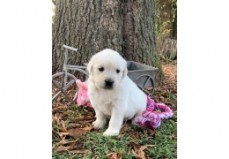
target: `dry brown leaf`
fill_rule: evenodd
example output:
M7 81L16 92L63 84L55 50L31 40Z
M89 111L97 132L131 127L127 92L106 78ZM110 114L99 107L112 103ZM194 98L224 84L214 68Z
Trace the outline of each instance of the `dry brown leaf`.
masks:
M96 120L93 118L90 120L89 120L82 122L86 124L87 123L93 123L91 122Z
M84 116L79 118L78 118L75 120L80 121L90 120L94 119L94 116Z
M56 133L62 138L68 135L73 137L76 138L81 137L79 136L85 135L88 131L92 130L92 127L90 126L86 126L88 127L80 128L75 128L67 130L66 127L63 127L61 132Z
M68 140L64 139L62 140L57 144L65 145L75 143L79 140L78 139L74 140Z
M58 125L61 125L61 121L60 123L61 119L61 115L60 114L56 114L52 116L52 122Z
M122 159L122 153L118 152L112 152L108 154L107 153L107 157L109 157L109 159Z
M132 148L132 152L135 156L136 157L140 158L141 159L146 159L145 153L144 150L148 147L146 146L140 146L140 148L138 149L133 150Z
M82 130L86 131L90 131L94 128L92 126L88 126L83 128L82 129Z
M54 151L58 152L69 151L74 149L74 146L70 145L71 146L63 146L61 145Z
M68 132L58 132L57 134L59 135L61 139L65 139L63 138L68 135Z
M76 129L71 129L68 131L68 135L73 137L76 138L86 134L86 131L78 128L74 128Z
M86 127L81 129L79 128L70 129L68 132L68 135L73 137L76 138L86 134L86 133L92 129L93 128Z
M60 103L54 103L53 105L52 112L53 114L57 112L64 111L68 109L67 105Z
M68 128L78 128L82 127L82 124L78 123L69 123L68 126Z
M67 129L65 125L65 121L61 120L60 122L62 127L61 126L61 131L66 132L67 132Z
M63 139L61 141L53 145L53 150L57 152L67 151L71 151L76 149L78 144L78 140L74 140L70 141Z
M144 150L148 148L149 147L154 147L157 145L147 145L143 146L140 146L140 148L134 147L134 149L132 149L132 154L133 152L134 156L140 159L148 159L145 155L145 154Z
M61 146L63 145L60 146L54 151L59 152L67 151L69 148L69 146Z

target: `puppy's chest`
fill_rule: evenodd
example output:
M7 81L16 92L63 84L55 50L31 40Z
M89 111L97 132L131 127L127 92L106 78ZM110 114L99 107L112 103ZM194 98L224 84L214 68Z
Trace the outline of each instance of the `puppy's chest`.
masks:
M109 95L109 91L108 93L99 93L92 95L94 96L94 100L96 104L96 107L106 115L111 115L112 109L114 106L117 99L117 97L115 97L110 94Z

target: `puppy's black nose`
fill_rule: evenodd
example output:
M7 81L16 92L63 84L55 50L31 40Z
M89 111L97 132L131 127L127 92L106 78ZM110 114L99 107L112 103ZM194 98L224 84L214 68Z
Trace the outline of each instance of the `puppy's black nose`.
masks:
M106 79L105 82L105 87L108 88L112 88L114 81L111 79Z

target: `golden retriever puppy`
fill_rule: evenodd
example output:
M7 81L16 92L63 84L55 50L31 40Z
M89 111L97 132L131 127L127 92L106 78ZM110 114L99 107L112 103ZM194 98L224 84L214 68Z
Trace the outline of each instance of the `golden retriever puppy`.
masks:
M132 119L142 114L142 113L146 108L147 97L127 75L128 72L127 67L127 63L120 54L113 50L109 49L106 49L92 56L88 64L87 69L89 73L88 86L88 95L96 114L96 119L93 123L93 127L97 129L104 127L108 118L110 118L108 129L102 135L108 136L112 136L119 135L120 130L122 126L124 119Z

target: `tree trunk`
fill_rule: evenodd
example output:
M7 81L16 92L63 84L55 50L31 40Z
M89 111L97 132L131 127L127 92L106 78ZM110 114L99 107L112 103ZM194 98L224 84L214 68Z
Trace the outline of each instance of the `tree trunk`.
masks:
M53 54L53 72L61 70L64 56L61 47L64 44L80 49L77 54L69 54L69 63L82 65L84 63L88 61L93 54L100 51L105 48L110 48L120 53L127 60L131 60L147 64L153 66L161 68L158 56L156 53L156 43L154 22L155 20L155 2L151 0L94 0L86 1L76 0L56 0L55 5L56 5L54 22L53 27L53 44L52 48Z

